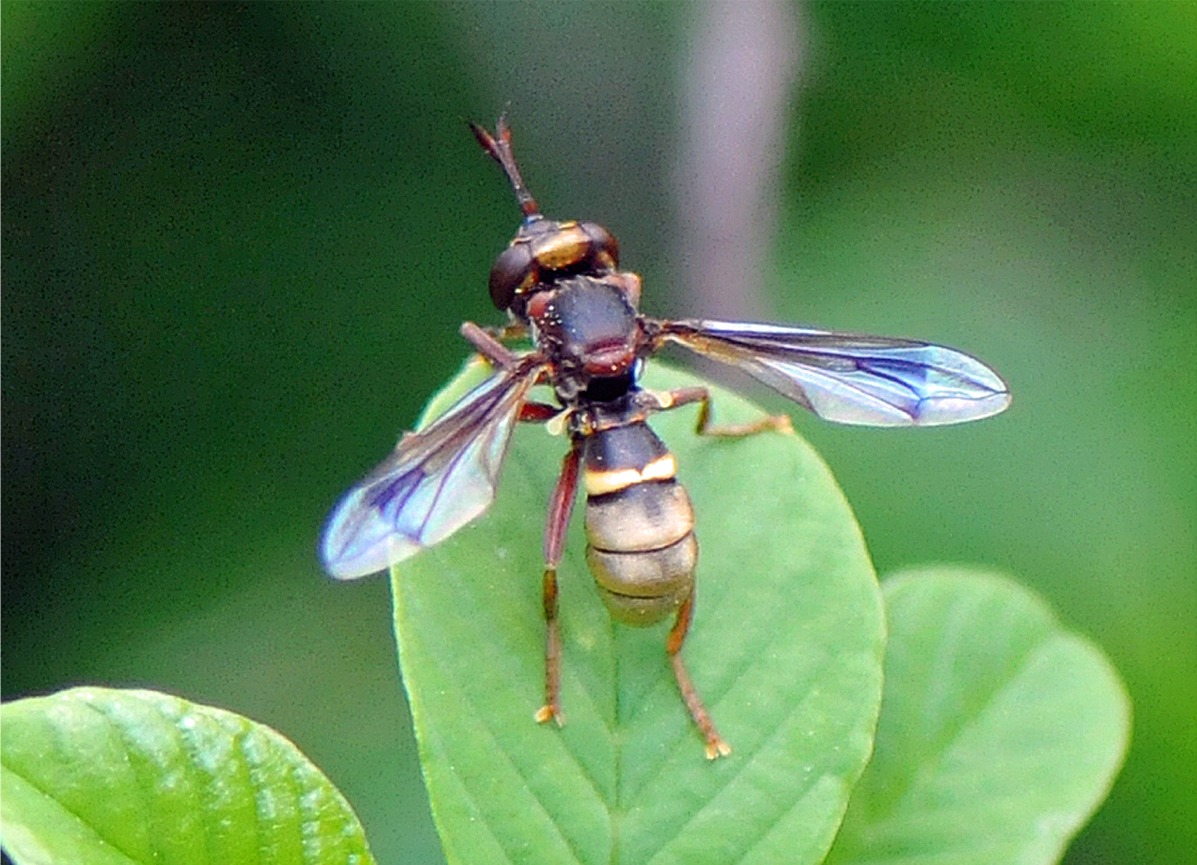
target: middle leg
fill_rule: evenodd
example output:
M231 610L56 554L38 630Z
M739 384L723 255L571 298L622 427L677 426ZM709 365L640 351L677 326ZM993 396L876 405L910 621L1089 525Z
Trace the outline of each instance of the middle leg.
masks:
M771 430L790 434L794 432L790 417L784 414L776 415L764 415L754 421L740 424L714 424L711 420L711 397L707 388L697 386L674 389L657 395L663 410L695 403L699 403L699 412L695 431L700 435L722 437L744 437Z

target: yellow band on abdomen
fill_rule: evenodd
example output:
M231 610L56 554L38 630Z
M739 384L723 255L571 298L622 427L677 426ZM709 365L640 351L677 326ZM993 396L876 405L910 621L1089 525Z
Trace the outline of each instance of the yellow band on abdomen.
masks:
M608 470L585 469L584 481L587 494L594 496L613 493L642 482L673 479L676 475L676 460L672 454L666 454L650 462L642 469L629 468Z

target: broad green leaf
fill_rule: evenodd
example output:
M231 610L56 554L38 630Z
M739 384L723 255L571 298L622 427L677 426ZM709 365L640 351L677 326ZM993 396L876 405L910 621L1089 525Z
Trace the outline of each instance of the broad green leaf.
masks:
M104 865L214 863L233 865L316 865L373 862L357 818L331 782L279 733L234 714L156 692L77 688L46 697L23 699L0 708L0 825L4 849L18 865Z
M774 432L732 441L694 435L694 407L655 416L653 426L674 451L696 509L700 556L695 619L682 655L733 755L709 763L677 693L663 647L669 623L643 630L611 623L585 567L580 495L560 572L565 728L536 725L532 714L542 704L544 633L541 605L542 537L546 505L566 449L565 441L532 424L518 427L496 503L487 516L395 569L396 629L432 807L450 862L655 863L812 863L824 857L870 749L880 694L883 621L875 575L851 511L825 465L799 437ZM743 421L759 416L760 410L728 392L714 390L715 421ZM659 389L698 383L698 379L655 365L644 384ZM460 378L430 406L430 415L442 411L467 385Z
M889 627L884 698L874 757L853 794L848 815L828 861L840 865L960 865L1002 863L1033 865L1057 861L1067 843L1103 800L1126 752L1130 726L1130 704L1115 671L1096 647L1061 626L1043 600L1001 576L943 566L902 572L883 582Z

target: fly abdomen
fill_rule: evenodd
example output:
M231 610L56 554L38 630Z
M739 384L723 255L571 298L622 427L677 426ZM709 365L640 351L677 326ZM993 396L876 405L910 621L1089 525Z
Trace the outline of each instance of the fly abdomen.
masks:
M588 542L586 558L611 616L631 625L650 625L673 613L692 591L697 554L692 506L686 491L675 479L676 461L656 435L641 421L594 432L586 438L584 480L587 491L585 526Z

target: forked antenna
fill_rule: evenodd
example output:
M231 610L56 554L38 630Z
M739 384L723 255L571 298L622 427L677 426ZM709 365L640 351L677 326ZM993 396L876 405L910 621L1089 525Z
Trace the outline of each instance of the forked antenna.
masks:
M525 185L516 163L511 144L511 132L505 117L503 113L498 119L496 126L496 137L479 125L470 121L469 125L475 137L488 154L501 166L512 186L521 210L527 219L536 219L542 216L537 203Z

